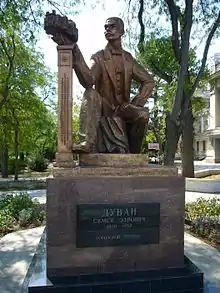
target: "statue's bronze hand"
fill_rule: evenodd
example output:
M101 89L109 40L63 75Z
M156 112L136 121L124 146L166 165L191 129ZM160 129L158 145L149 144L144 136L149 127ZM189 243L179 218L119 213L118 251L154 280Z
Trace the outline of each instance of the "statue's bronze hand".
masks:
M60 33L56 33L52 38L52 40L58 44L59 45L70 45L74 43L74 42L64 35Z
M76 43L78 40L78 30L74 22L70 20L65 16L61 16L56 14L54 10L51 14L47 12L44 21L44 28L47 34L52 35L52 39L59 45L63 45L72 44Z

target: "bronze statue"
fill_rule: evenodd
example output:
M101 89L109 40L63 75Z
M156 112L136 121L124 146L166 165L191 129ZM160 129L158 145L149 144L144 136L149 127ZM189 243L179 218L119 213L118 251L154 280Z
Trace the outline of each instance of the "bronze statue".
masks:
M154 82L152 78L144 68L133 58L131 54L122 49L121 40L124 33L124 23L120 18L114 17L108 18L105 24L105 36L108 42L104 50L99 51L91 56L92 64L89 69L77 44L78 32L74 23L66 18L53 14L47 14L45 21L45 31L53 35L53 40L60 45L71 44L75 43L73 54L74 58L73 67L81 85L86 89L82 101L80 116L80 145L75 147L75 151L103 153L140 153L143 139L146 133L149 116L148 109L144 107L147 100L151 95L154 87ZM130 96L130 91L132 79L140 84L139 92L131 101Z

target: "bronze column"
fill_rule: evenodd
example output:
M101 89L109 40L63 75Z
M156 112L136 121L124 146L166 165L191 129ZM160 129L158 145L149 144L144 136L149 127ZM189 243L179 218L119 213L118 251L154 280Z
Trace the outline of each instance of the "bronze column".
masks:
M72 136L73 138L72 119L72 108L73 100L72 102L73 80L73 71L72 67L73 61L73 56L72 52L74 47L74 43L73 45L63 45L57 46L58 54L58 147L56 155L56 165L60 167L70 167L74 165L73 160L72 149L73 143Z

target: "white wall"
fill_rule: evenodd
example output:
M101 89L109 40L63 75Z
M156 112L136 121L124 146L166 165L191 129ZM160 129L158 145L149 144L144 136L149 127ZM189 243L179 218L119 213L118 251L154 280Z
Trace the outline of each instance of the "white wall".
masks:
M210 107L209 122L209 129L214 129L215 127L215 118L216 114L215 107L216 109L215 93L213 93L210 97Z
M215 91L215 127L219 127L220 125L220 93L219 89L216 88Z

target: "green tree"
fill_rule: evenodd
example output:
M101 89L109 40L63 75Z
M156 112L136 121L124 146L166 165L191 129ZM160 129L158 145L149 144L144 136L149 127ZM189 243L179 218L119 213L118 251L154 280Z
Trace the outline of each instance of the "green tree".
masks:
M13 59L13 66L8 79L8 70L7 66L1 68L0 73L0 84L3 89L0 93L4 93L4 87L7 87L7 96L0 95L1 100L4 100L0 109L1 124L0 126L2 135L0 140L1 142L1 149L5 150L4 154L5 160L2 164L3 170L3 175L7 176L7 171L8 151L13 151L15 158L15 178L18 174L18 157L20 152L30 152L40 148L42 152L49 144L50 139L53 143L52 149L55 147L54 143L56 136L55 128L56 130L56 122L52 114L44 103L48 95L51 96L51 93L45 96L45 88L53 88L53 84L51 83L52 77L48 70L45 67L42 55L25 45L20 38L14 36L14 43L16 50ZM7 63L7 59L11 46L10 39L5 39L4 44L5 51L0 51L0 59L3 65ZM44 95L41 100L42 93Z
M136 13L141 28L138 48L141 53L143 52L145 43L145 27L151 25L156 35L162 37L166 31L170 37L170 45L171 45L177 68L176 86L173 104L169 113L166 118L166 137L165 160L165 165L172 165L174 162L175 154L180 135L182 135L183 149L182 159L183 163L183 176L190 177L194 177L193 152L193 122L192 99L196 90L199 85L204 73L208 52L212 39L216 36L219 31L220 18L219 5L220 1L204 0L197 1L189 0L182 1L166 0L157 1L153 0L147 2L143 0L139 0L139 8L136 1L134 4L133 14ZM189 41L201 41L201 37L206 39L202 59L200 63L195 62L196 68L190 68L191 60L193 51ZM149 16L145 26L145 19L148 14ZM168 53L167 60L170 54L166 50L165 54ZM201 30L197 34L198 26ZM154 16L148 12L151 10ZM163 24L159 21L163 19Z
M156 82L156 88L154 96L154 105L152 112L154 117L152 126L155 130L155 136L157 136L157 142L161 143L159 136L162 136L163 140L163 144L160 145L164 151L165 143L165 118L169 113L174 101L176 87L176 83L178 75L178 64L173 53L170 37L164 36L156 38L154 34L151 34L146 43L142 45L141 51L138 55L139 61L159 78L158 82ZM191 49L190 54L189 74L191 78L190 83L194 81L196 75L199 69L198 63L196 56L195 51ZM201 112L206 106L205 100L196 93L192 96L192 106L193 114L195 115ZM201 92L204 89L208 82L208 71L205 69L198 86ZM160 121L156 118L160 116ZM163 130L159 131L159 127ZM160 123L162 127L160 127Z
M24 120L29 118L28 113L38 113L37 108L40 110L39 96L35 87L42 88L43 83L45 85L46 77L48 74L41 56L36 52L35 47L36 41L42 28L45 8L51 9L55 7L58 11L60 8L64 11L69 8L70 1L38 1L33 0L29 1L25 0L2 0L0 3L0 62L1 66L0 71L0 109L1 113L0 122L1 122L0 129L1 136L0 147L0 162L2 175L7 178L8 164L8 155L11 148L12 140L12 133L15 136L13 140L17 146L19 137L19 145L27 144L31 147L30 138L31 138L30 131L27 131L27 138L22 144L24 133L20 130L24 128L22 121L29 123L33 120ZM50 122L54 125L54 117L51 116ZM36 130L37 121L31 126ZM49 111L45 107L46 111L42 111L42 115ZM52 130L53 136L53 142L56 135ZM44 128L51 124L44 123ZM50 135L45 135L48 139ZM34 140L32 137L32 142L34 145ZM49 82L46 86L50 86Z
M80 102L78 99L77 103L74 103L73 106L73 142L74 144L78 144L79 142L79 134L80 118Z
M5 30L17 33L19 31L21 38L21 34L23 40L30 43L36 41L40 32L41 32L44 20L45 11L54 9L61 14L66 14L73 15L79 13L81 6L85 2L82 0L61 0L24 0L1 0L0 5L0 31Z

